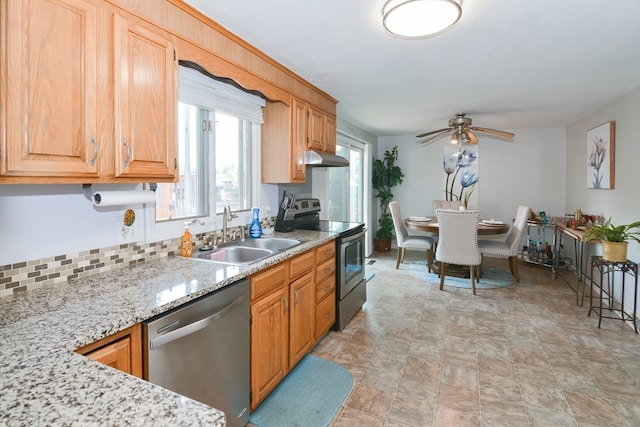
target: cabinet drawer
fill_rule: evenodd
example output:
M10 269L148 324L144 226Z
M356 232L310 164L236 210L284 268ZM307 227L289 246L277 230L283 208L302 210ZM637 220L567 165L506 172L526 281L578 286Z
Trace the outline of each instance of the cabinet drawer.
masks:
M321 246L316 249L316 264L319 264L325 260L331 258L335 258L336 246L336 241L331 241Z
M326 333L330 327L335 323L335 292L331 292L329 296L328 296L317 305L316 310L316 341L320 339L324 333Z
M308 272L313 270L314 266L315 259L315 255L314 251L309 251L290 260L289 278L291 282L292 281L305 274Z
M336 266L335 261L336 260L332 258L317 266L316 269L316 284L323 281L331 276L335 276Z
M285 261L270 268L251 277L250 282L250 293L251 301L267 293L272 290L284 285L288 282L287 274L288 262Z
M316 303L318 303L324 299L328 295L334 291L335 287L335 276L331 276L325 280L316 284Z

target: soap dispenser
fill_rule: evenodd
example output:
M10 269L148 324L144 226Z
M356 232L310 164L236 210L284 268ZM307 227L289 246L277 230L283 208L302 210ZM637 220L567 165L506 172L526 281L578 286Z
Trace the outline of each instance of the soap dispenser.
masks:
M180 246L180 250L181 256L186 257L191 257L192 255L193 244L192 243L192 236L190 230L189 232L188 223L185 222L185 226L184 231L181 237Z
M249 228L249 234L251 238L260 238L262 234L262 226L259 217L259 208L255 207L253 209L253 218Z

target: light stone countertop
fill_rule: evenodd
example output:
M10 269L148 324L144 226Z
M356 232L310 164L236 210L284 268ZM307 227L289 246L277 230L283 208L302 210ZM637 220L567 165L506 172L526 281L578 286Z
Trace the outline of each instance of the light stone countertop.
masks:
M84 278L0 298L0 425L7 426L225 426L224 414L218 410L78 355L74 350L167 311L305 251L335 239L336 233L297 230L290 233L274 233L272 237L284 237L305 240L303 244L246 267L227 266L210 262L176 257L161 258Z

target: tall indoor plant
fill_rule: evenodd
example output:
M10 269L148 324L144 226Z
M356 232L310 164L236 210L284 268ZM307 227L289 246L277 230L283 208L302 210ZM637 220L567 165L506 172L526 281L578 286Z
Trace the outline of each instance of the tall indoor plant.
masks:
M618 262L627 262L627 248L629 239L640 243L640 220L629 224L615 226L611 221L611 217L607 221L602 224L595 224L588 229L583 236L583 241L598 240L602 241L602 257L607 260Z
M380 216L378 222L378 227L374 241L374 249L377 251L389 251L391 247L391 241L395 236L392 216L389 210L389 204L393 199L392 189L403 182L404 175L400 167L396 165L398 154L398 147L396 145L390 150L385 151L383 159L374 159L372 171L372 183L373 187L376 192L375 197L380 198Z

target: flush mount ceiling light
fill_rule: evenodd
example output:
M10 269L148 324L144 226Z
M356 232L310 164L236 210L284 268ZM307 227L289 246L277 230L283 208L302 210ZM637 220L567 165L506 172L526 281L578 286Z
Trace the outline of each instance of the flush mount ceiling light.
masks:
M461 6L462 0L388 0L383 7L383 26L390 33L399 37L413 39L429 37L440 33L450 28L460 19L462 11Z

